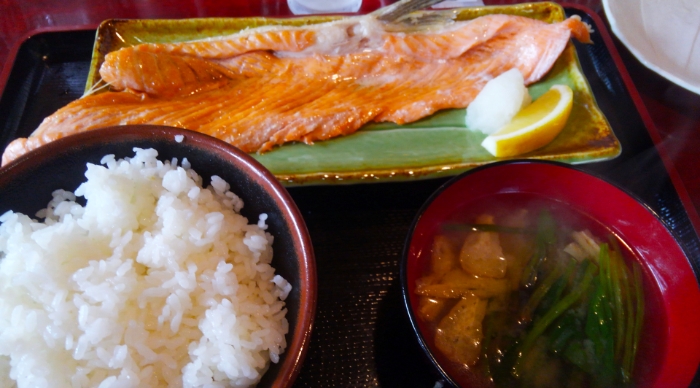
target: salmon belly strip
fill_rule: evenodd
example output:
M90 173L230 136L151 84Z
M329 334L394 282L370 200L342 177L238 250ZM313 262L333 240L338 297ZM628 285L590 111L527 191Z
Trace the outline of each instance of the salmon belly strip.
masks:
M100 70L101 78L111 86L111 91L82 97L47 117L30 137L16 139L4 151L2 164L46 143L75 133L113 125L140 124L166 125L199 131L226 141L247 152L265 152L282 143L300 141L311 143L353 133L370 121L387 121L403 124L423 118L441 109L466 107L489 80L512 68L519 68L527 84L538 81L547 73L573 36L584 43L589 41L588 27L577 18L570 18L560 23L550 24L519 16L489 15L469 21L454 22L439 29L420 32L389 32L374 17L366 16L305 27L263 27L220 38L180 43L139 45L118 50L107 55Z

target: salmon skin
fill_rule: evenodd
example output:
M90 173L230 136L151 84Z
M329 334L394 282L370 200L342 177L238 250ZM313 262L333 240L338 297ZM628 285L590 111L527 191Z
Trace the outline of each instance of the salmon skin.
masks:
M418 120L441 109L466 107L489 80L512 68L519 68L527 85L537 81L547 73L573 36L581 42L590 42L588 26L576 17L551 24L524 17L498 14L484 16L468 21L452 21L417 29L405 30L395 24L383 22L373 14L302 27L260 27L221 37L181 43L157 44L147 43L110 52L100 70L101 78L110 85L110 91L85 96L72 102L45 119L29 138L18 138L8 145L2 157L3 165L46 143L75 133L113 125L140 124L168 125L198 131L226 141L247 152L265 152L288 141L311 143L353 133L370 121L402 124Z

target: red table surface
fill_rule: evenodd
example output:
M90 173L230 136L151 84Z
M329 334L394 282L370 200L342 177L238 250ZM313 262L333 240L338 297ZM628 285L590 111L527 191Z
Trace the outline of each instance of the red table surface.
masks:
M131 0L109 1L81 0L0 0L0 90L4 86L10 71L14 52L25 39L39 31L96 28L101 21L112 18L176 18L226 16L260 16L279 17L292 16L285 0ZM630 77L625 80L646 124L648 129L662 156L696 231L700 231L700 174L697 170L700 166L700 96L677 86L644 67L614 36L613 41L620 55L621 64L626 67ZM600 0L570 0L566 3L586 7L605 20L605 14ZM395 0L364 0L360 13L368 13ZM509 4L523 2L516 0L486 0L485 4Z

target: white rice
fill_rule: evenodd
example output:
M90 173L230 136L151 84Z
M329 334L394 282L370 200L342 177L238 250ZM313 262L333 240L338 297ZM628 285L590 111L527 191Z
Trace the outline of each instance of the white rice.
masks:
M288 330L284 300L292 287L271 268L273 236L266 232L265 213L251 225L239 212L244 202L229 190L230 185L215 175L209 188L202 188L202 180L183 159L184 168L177 166L177 160L163 162L156 160L157 151L135 149L135 157L117 161L112 154L104 157L100 165L87 164L86 181L75 192L55 191L53 200L37 216L46 218L44 223L10 211L0 217L0 281L0 385L26 387L198 387L253 386L272 362L277 362L286 345L285 336ZM88 203L84 207L75 202L76 197L84 197Z

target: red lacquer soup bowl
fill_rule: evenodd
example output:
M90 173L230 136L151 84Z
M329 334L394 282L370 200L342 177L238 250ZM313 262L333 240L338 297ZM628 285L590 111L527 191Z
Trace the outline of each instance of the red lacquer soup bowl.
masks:
M641 264L645 301L645 311L634 370L635 385L642 387L686 387L691 383L700 362L700 289L690 262L669 229L648 207L624 191L602 179L560 163L532 161L508 161L474 169L451 180L432 195L417 215L407 238L401 268L401 280L406 308L419 342L428 357L448 382L455 385L474 386L479 379L467 376L474 373L456 368L434 345L434 324L429 324L419 317L418 310L419 297L415 292L417 281L428 273L434 238L446 222L465 214L476 214L494 204L510 202L519 203L549 203L572 214L577 214L584 226L597 234L612 236L617 240L628 263L635 260Z

